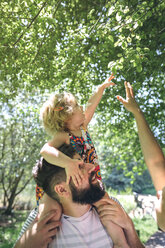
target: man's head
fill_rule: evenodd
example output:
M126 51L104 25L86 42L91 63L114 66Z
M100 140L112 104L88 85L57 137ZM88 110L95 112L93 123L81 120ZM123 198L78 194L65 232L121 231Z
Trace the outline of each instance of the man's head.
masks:
M102 182L97 179L96 178L96 173L97 172L93 171L88 176L87 182L85 187L77 188L72 181L70 184L70 188L72 195L72 201L76 203L83 204L92 204L100 200L105 194L104 186L103 186ZM85 164L84 167L88 166L88 164ZM89 168L84 168L85 170Z
M94 165L85 163L82 165L80 165L80 170L82 171L84 178L81 185L78 187L75 186L72 180L70 182L68 186L66 183L66 176L65 169L51 164L42 158L33 168L32 172L35 180L38 186L42 187L45 192L52 198L60 202L63 197L71 196L73 201L74 202L82 204L91 204L99 200L104 196L105 192L102 183L97 180L94 169ZM76 152L71 145L64 144L58 149L63 153L68 156L75 159L82 159Z

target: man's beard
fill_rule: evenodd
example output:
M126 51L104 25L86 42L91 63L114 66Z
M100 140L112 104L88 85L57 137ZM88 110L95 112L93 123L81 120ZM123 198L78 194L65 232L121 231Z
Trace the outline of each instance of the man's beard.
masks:
M72 198L73 202L81 204L92 204L102 199L105 194L105 190L103 185L101 181L96 182L98 183L92 184L92 178L95 173L93 170L89 179L89 187L86 189L77 189L75 185L71 182L70 184L70 188L72 193Z

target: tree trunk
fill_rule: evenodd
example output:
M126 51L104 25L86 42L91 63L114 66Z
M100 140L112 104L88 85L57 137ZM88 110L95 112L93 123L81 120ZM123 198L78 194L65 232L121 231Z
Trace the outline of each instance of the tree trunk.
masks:
M12 213L13 204L16 196L17 195L16 192L18 185L22 177L24 170L24 168L21 172L21 173L18 178L17 178L13 187L13 189L11 193L10 198L8 200L8 204L7 208L4 213L4 214L9 215Z

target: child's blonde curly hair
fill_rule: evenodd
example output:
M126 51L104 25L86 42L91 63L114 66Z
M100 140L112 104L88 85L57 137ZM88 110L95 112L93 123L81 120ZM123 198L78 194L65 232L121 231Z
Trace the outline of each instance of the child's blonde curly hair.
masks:
M78 104L76 99L71 93L63 92L65 93L61 93L50 96L50 97L43 105L40 111L40 117L42 121L44 127L46 131L49 135L53 135L57 132L62 131L68 131L66 126L66 122L72 115L75 109L75 108Z

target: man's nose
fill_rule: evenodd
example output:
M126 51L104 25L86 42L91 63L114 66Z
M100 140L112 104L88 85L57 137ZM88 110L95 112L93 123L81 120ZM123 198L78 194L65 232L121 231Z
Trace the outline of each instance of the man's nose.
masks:
M88 174L89 173L90 173L95 170L95 165L93 164L87 163Z

